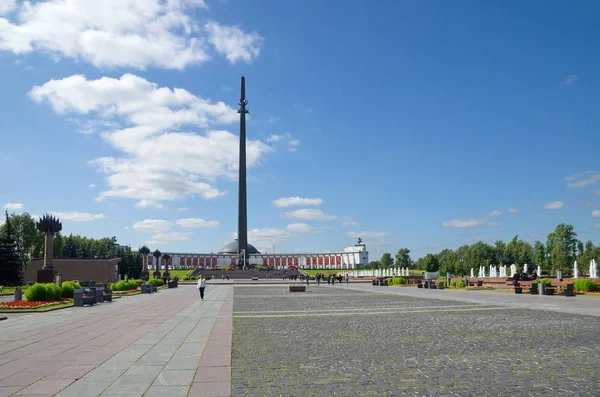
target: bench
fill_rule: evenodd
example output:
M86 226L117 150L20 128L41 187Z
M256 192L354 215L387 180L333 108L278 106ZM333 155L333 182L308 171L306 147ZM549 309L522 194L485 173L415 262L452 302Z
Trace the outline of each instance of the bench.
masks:
M103 291L103 301L106 301L111 302L112 300L112 291L110 288L106 288L106 286Z
M289 292L305 292L306 290L306 286L304 285L290 285L289 288Z
M86 305L88 305L93 306L95 302L94 296L91 294L89 290L81 289L75 289L73 294L74 300L74 306L77 306L82 307Z

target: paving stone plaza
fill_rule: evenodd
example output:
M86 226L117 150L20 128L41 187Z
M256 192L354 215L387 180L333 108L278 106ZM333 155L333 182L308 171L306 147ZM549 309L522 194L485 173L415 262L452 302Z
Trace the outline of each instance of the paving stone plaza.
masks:
M197 290L192 286L117 299L112 303L33 314L8 314L8 319L0 322L0 396L244 396L598 396L600 384L600 349L598 345L600 313L598 297L529 296L487 291L432 291L394 287L310 285L306 293L290 293L284 285L210 285L204 302L199 300Z

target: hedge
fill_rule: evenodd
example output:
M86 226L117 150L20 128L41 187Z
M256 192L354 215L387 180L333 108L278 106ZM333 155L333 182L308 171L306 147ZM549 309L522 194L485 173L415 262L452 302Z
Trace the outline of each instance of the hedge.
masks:
M147 284L153 284L159 287L164 285L164 280L160 279L152 278L147 281Z
M406 282L404 278L400 277L394 277L388 279L388 285L398 285L405 284Z
M552 283L552 279L548 278L541 278L536 280L538 284L546 284L551 285Z
M127 291L134 290L138 288L138 284L135 280L127 281L122 280L116 283L112 283L109 288L114 291Z
M599 288L596 282L590 279L579 279L574 281L574 289L578 291L585 291L583 292L595 291Z
M53 283L37 283L28 288L25 292L25 296L28 301L51 301L60 300L62 295L62 288Z
M81 286L80 284L73 281L66 281L62 283L62 297L65 298L73 298L74 290L79 288L80 290Z

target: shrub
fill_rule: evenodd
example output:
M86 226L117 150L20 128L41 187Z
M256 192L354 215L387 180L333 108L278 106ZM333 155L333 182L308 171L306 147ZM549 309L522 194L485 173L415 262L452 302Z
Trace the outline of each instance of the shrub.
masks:
M190 277L186 276L184 276L182 280L185 281L189 281L190 279Z
M191 280L195 281L198 280L198 276L191 276L190 279Z
M62 288L57 285L53 283L47 283L46 285L45 283L46 291L46 301L55 300L60 300L62 296Z
M161 279L151 278L153 279L149 279L147 283L149 284L153 284L159 287L164 285L164 281Z
M73 298L74 291L75 289L79 289L81 288L80 284L73 281L66 281L62 283L62 297L65 298Z
M461 281L454 281L455 285L453 285L457 288L465 288L465 282Z
M401 277L394 277L388 279L388 285L396 285L405 284L405 279Z
M546 284L551 285L552 283L552 279L548 278L543 278L541 279L537 279L537 282L540 284Z
M585 291L583 292L596 291L598 288L596 282L590 279L579 279L574 281L574 289L578 291Z
M44 301L45 299L46 293L46 289L44 284L36 283L34 285L29 287L25 292L26 299L31 302L34 301Z

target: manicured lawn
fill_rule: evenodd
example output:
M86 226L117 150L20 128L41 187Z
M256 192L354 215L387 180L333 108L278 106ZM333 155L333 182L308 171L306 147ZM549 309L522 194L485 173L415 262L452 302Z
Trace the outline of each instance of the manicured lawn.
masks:
M187 273L191 271L192 270L171 270L169 271L170 275L171 279L173 279L176 275L180 280L187 275Z

